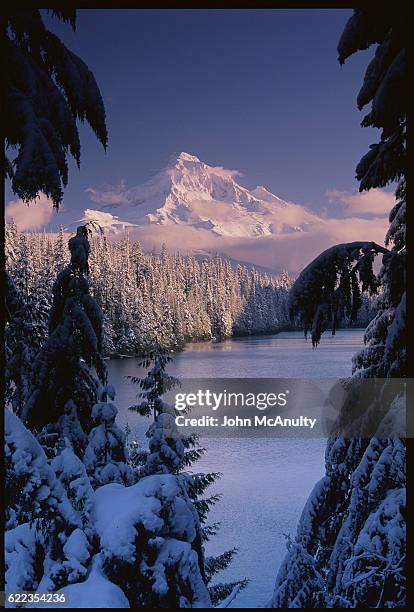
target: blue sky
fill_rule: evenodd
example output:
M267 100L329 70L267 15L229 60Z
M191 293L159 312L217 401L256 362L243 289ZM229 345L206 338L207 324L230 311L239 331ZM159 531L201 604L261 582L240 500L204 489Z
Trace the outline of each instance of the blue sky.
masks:
M74 52L80 55L94 73L102 93L107 113L109 144L106 154L88 126L80 126L82 148L81 171L71 162L69 182L64 199L64 208L73 221L80 218L86 208L97 208L89 198L92 192L110 191L122 182L124 190L140 184L164 167L173 152L184 151L194 154L210 165L236 170L243 174L236 180L248 188L263 185L281 198L304 206L322 215L327 221L301 237L299 249L296 236L268 242L240 243L232 256L271 268L276 263L297 270L330 245L351 240L373 240L382 243L386 230L388 213L394 203L392 194L373 190L360 196L355 175L355 166L370 144L379 140L378 131L359 127L364 114L356 109L356 97L375 48L355 54L341 67L337 60L337 43L352 9L198 10L160 10L92 9L78 11L77 32L47 15L46 22ZM8 205L6 215L23 228L43 227L54 216L49 202L43 197L30 209L15 201ZM174 249L180 241L175 234L170 236ZM52 226L68 222L58 216ZM6 200L16 200L8 189Z
M171 152L184 150L195 154L208 163L238 170L243 173L242 183L249 187L262 184L281 197L320 210L327 206L326 189L355 191L354 167L369 144L377 139L377 132L359 127L362 115L356 108L355 99L373 49L355 55L342 67L338 64L336 46L351 9L199 10L93 10L78 10L77 32L49 17L47 24L59 34L68 46L85 60L96 76L106 105L109 134L109 146L106 155L87 126L82 126L82 163L80 172L71 164L70 183L65 195L65 207L81 208L88 203L86 188L119 183L122 178L128 187L141 183L162 167Z

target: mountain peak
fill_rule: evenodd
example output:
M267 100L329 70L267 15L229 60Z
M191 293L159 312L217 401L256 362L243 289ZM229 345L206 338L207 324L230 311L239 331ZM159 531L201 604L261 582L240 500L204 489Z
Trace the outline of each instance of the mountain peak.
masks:
M177 152L171 155L170 159L170 163L175 164L178 162L196 162L201 163L201 160L196 156L191 154L184 151L180 151L182 152Z
M105 203L96 211L89 209L85 212L85 219L97 218L102 226L115 232L124 231L127 226L136 231L145 227L147 232L152 225L152 232L170 232L177 242L190 245L208 237L214 240L220 236L229 239L237 239L285 234L309 228L312 223L320 224L321 220L298 205L287 203L262 186L250 190L237 182L237 172L220 166L211 166L187 151L179 151L170 156L168 165L151 177L146 183L126 190L118 201L112 191L100 201Z

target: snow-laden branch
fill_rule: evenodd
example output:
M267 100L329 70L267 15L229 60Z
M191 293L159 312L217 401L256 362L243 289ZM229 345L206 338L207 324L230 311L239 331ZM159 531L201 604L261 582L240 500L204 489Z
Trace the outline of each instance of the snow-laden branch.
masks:
M239 592L241 588L241 584L237 584L233 589L229 596L222 601L219 605L215 606L217 608L228 608Z
M361 304L361 290L376 293L378 282L373 270L374 257L380 253L387 254L389 250L373 242L357 241L350 243L345 243L333 246L323 252L306 267L298 277L291 290L288 303L289 315L292 320L298 319L302 325L306 336L311 329L312 342L314 347L318 344L322 333L330 326L334 335L338 323L345 315L354 320Z
M51 198L55 208L59 208L68 179L68 158L69 154L80 166L80 142L77 120L88 123L105 149L108 141L105 110L101 94L92 73L82 59L69 50L57 36L46 28L39 9L23 10L9 10L5 16L5 33L4 50L6 71L4 104L6 142L17 154L5 161L5 168L15 194L26 202L34 201L40 192ZM74 26L76 14L73 10L51 10L55 17Z

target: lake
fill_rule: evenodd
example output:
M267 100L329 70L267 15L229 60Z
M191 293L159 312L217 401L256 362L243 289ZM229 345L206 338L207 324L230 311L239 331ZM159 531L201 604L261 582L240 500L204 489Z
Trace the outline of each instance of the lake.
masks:
M236 546L239 552L230 567L218 575L217 581L235 580L246 577L251 581L232 603L231 607L261 607L271 598L277 572L286 550L284 533L293 536L301 511L314 484L324 474L324 455L326 440L321 438L308 439L298 438L205 438L200 444L208 449L206 455L192 467L195 472L221 471L224 476L205 493L223 493L222 499L209 513L209 522L221 522L220 532L206 545L207 555L214 555ZM301 332L285 332L274 335L232 339L219 343L204 342L188 344L182 353L177 354L167 371L179 378L260 378L337 378L350 376L352 355L363 345L363 329L338 330L335 336L325 333L318 348L313 350L310 340L305 340ZM118 425L131 427L131 437L144 441L149 420L129 411L127 407L135 403L138 388L124 378L129 375L138 375L137 359L129 358L108 361L110 381L117 389Z

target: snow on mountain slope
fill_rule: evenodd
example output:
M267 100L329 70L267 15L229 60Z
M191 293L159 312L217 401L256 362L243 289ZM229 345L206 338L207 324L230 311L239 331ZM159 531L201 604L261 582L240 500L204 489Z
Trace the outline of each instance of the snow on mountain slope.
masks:
M104 232L115 233L124 232L125 230L134 228L135 224L119 219L118 216L101 210L85 209L84 216L80 219L78 219L74 225L78 225L81 221L95 221Z
M124 183L101 190L91 187L86 191L90 199L86 208L64 208L52 218L46 229L56 231L60 226L72 233L80 222L96 220L107 234L115 239L123 237L127 229L132 240L139 240L145 251L159 251L163 243L170 252L190 253L208 257L215 253L275 272L285 269L295 274L322 251L335 244L355 240L373 240L381 244L387 227L387 217L365 219L356 217L338 218L318 215L299 205L281 199L262 186L250 190L238 183L238 172L208 165L195 156L182 152L172 156L164 169L158 172L142 185L127 190Z
M118 199L111 192L110 201L105 204L105 191L97 197L93 189L92 199L100 199L101 203L99 210L86 209L82 220L97 220L107 230L112 233L124 232L125 228L156 226L173 228L179 226L201 230L217 237L239 238L271 236L307 230L311 225L324 223L323 219L307 210L302 206L284 201L268 191L265 187L260 186L250 191L236 182L237 172L207 165L194 155L183 152L172 156L166 168L156 174L144 184L121 192Z

